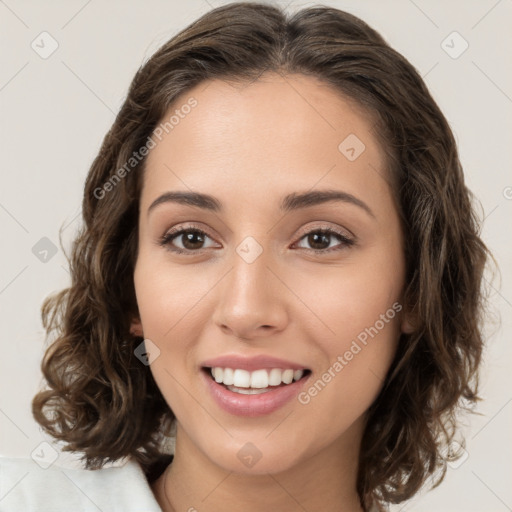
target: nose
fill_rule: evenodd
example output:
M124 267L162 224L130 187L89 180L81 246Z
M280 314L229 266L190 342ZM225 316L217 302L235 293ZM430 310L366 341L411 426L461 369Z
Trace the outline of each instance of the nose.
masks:
M269 268L267 258L262 254L254 261L249 263L235 253L233 260L233 267L218 288L219 296L213 318L214 323L225 333L246 341L274 335L286 327L288 320L288 314L286 298L286 287L276 276L276 272Z

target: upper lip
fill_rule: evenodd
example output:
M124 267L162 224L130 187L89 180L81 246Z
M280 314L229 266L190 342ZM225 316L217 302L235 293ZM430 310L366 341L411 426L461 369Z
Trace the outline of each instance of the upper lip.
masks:
M250 357L246 357L238 355L225 355L210 359L209 359L201 363L201 367L216 367L237 369L241 369L249 371L254 371L260 369L270 369L275 368L299 370L307 369L307 367L299 363L277 358L267 355L261 355Z

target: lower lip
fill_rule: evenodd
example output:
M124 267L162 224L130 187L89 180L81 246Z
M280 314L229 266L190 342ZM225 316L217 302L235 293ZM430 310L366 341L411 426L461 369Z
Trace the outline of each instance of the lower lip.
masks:
M305 381L309 378L309 374L297 381L287 385L279 387L261 394L251 395L242 394L230 391L223 385L210 378L203 370L201 373L215 402L224 410L231 414L240 416L253 417L269 414L277 410L297 396Z

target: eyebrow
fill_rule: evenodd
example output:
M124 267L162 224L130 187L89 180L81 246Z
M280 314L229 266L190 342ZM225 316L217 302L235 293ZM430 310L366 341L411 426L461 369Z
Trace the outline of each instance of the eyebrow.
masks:
M280 210L286 213L304 208L310 207L330 202L339 202L351 204L359 207L372 217L376 217L368 205L360 199L347 192L336 190L328 189L326 190L310 191L299 193L294 192L287 195L282 199L280 206ZM154 200L148 208L148 214L159 205L166 203L176 203L196 207L218 213L222 212L223 208L221 202L216 198L208 194L186 191L171 191L163 194Z

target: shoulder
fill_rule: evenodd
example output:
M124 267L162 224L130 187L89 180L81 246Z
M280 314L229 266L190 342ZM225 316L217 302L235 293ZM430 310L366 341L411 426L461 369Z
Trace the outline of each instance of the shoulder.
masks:
M66 511L71 510L113 512L161 512L140 465L130 458L123 466L105 468L94 470L64 468L54 464L45 469L29 458L0 457L0 511L5 512L17 512L21 510L25 512Z

